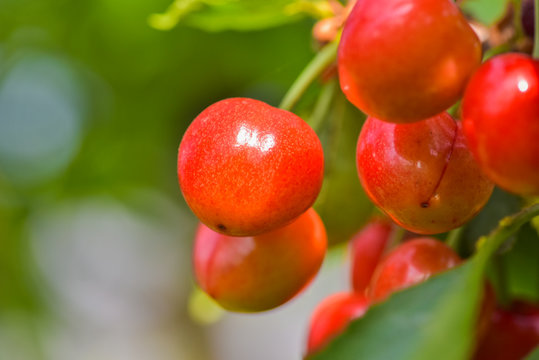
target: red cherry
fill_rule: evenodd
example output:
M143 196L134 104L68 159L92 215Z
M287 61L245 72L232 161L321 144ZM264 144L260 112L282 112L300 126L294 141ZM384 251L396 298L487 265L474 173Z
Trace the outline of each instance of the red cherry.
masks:
M355 293L347 293L343 292L332 295L321 302L312 314L309 329L307 348L307 353L310 354L322 349L326 345L335 337L344 330L351 320L358 318L364 315L368 308L369 302L365 296Z
M526 55L520 54L505 54L493 58L483 64L470 81L463 98L462 107L464 130L471 149L482 169L489 178L502 188L520 195L539 195L539 62Z
M388 242L392 229L391 224L387 221L378 219L370 222L358 233L351 239L351 277L353 290L358 293L364 293L368 286L377 265L382 256Z
M267 233L251 237L232 237L215 232L200 223L196 236L193 257L196 277L201 288L226 309L241 312L255 312L268 310L281 305L289 300L302 290L312 279L320 268L326 251L327 241L326 233L322 221L313 209L310 209L289 225Z
M461 130L461 124L453 120L449 114L443 113L432 118L410 124L392 124L369 117L363 127L358 140L357 155L358 174L364 189L374 203L401 226L415 233L430 234L446 232L467 222L478 213L488 200L493 190L493 184L483 175L468 148Z
M384 258L378 266L373 276L369 292L370 296L376 301L383 300L392 293L427 280L431 276L447 270L459 264L461 261L459 257L453 250L443 243L433 238L416 238L401 244Z
M539 344L539 306L516 301L508 310L499 308L494 311L490 319L490 324L485 337L477 349L474 360L521 360Z
M272 230L287 224L304 212L313 204L320 190L323 178L323 149L315 132L300 118L290 112L278 109L257 100L241 98L232 98L215 103L203 111L188 128L179 147L178 162L178 174L180 187L188 205L201 221L214 230L225 234L239 236L251 236Z
M349 100L368 115L387 121L401 123L417 121L431 117L444 111L459 99L471 74L481 63L481 43L476 35L452 0L358 0L345 25L339 47L338 59L341 88Z

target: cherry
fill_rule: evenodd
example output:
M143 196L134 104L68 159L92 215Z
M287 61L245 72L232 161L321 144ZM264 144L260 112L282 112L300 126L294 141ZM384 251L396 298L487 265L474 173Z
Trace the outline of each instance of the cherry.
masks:
M321 188L323 177L323 150L317 135L302 119L290 112L275 108L260 101L243 98L231 98L213 104L196 117L185 133L179 147L178 162L178 175L180 187L188 205L199 219L210 228L223 234L239 236L252 236L284 226L304 212L313 204Z
M342 292L330 296L320 303L311 316L307 345L307 353L310 354L322 349L326 345L335 337L344 330L351 320L361 317L367 310L369 305L369 301L365 296L355 293Z
M325 229L321 220L312 208L288 225L261 235L250 237L232 237L215 232L201 223L196 235L193 255L195 274L201 288L219 303L225 309L242 312L256 312L268 310L281 305L289 300L302 290L311 280L320 268L326 251L327 241Z
M339 47L338 57L339 73L342 90L350 101L367 114L382 120L399 123L413 122L431 117L444 111L459 99L471 74L481 63L481 43L476 35L452 0L358 0L345 24Z
M476 215L489 199L494 185L483 175L468 148L459 122L455 122L448 113L443 113L426 120L410 124L392 124L369 117L363 127L358 140L357 155L358 174L364 189L373 202L401 226L415 233L430 234L446 232L463 224Z
M377 219L370 222L358 233L351 239L351 273L352 287L355 292L364 293L369 285L372 276L378 263L382 256L387 244L392 230L392 226L387 220Z
M458 255L449 247L443 243L433 238L415 238L400 245L387 255L380 263L374 273L369 290L369 295L376 301L383 300L392 293L419 283L424 281L434 275L458 265L461 261Z
M490 318L490 325L484 338L477 349L474 360L517 360L522 359L539 344L539 306L521 302L514 302L509 309L497 308L492 314Z
M524 54L511 53L494 57L482 65L472 78L466 90L462 104L462 110L464 131L471 150L485 174L499 186L511 192L521 195L539 195L539 62Z

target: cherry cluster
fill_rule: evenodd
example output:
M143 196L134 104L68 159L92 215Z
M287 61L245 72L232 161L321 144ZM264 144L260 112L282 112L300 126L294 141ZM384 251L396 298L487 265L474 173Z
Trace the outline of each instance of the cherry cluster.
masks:
M189 206L202 222L196 236L194 251L195 274L201 288L226 309L245 312L262 311L281 305L305 287L318 271L326 254L327 236L322 221L311 207L321 188L324 170L323 149L315 132L300 118L290 112L273 107L257 100L242 98L233 98L217 102L206 109L189 126L180 144L178 160L178 173L181 190Z
M307 353L313 353L322 348L335 336L343 330L351 320L363 316L367 311L370 305L384 300L391 294L397 291L421 282L433 275L458 265L461 261L458 255L450 248L438 240L427 237L418 237L409 240L389 251L392 226L387 220L379 219L370 222L357 234L353 238L350 245L351 263L351 291L336 294L329 297L322 302L313 313L309 330L307 345Z
M351 265L350 269L351 291L333 294L321 302L312 314L308 333L306 351L308 355L323 349L331 340L344 330L352 320L365 316L370 306L375 305L394 293L422 282L435 275L448 270L460 264L462 260L451 248L436 239L428 237L412 237L391 249L392 226L386 219L374 219L353 237L350 244ZM539 342L539 307L520 301L515 302L508 309L498 306L491 286L487 282L484 289L481 306L476 322L474 360L518 360L531 351Z
M368 116L359 136L356 155L359 180L370 199L398 225L414 233L428 235L446 232L465 224L479 212L489 199L495 184L518 195L539 195L539 62L527 55L514 53L499 55L483 63L481 42L453 0L358 0L346 19L339 44L337 63L341 88L348 100ZM226 309L244 312L264 311L279 306L293 297L310 282L321 266L327 248L327 238L323 223L312 207L320 191L324 176L324 157L321 143L316 134L303 120L291 112L249 98L230 98L211 105L196 117L183 136L178 153L178 174L180 187L187 203L201 222L196 235L194 251L195 274L201 288ZM422 237L404 242L385 255L391 226L386 221L369 224L353 241L352 292L335 295L322 304L313 317L308 344L309 352L317 350L353 318L363 316L370 304L382 301L391 293L425 280L432 275L456 266L462 261L450 248L434 238ZM461 122L447 111L461 99ZM483 316L488 324L492 310Z

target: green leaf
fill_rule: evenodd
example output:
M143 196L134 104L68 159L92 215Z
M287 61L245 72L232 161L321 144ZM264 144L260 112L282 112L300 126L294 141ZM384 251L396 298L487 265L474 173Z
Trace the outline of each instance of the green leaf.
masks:
M503 263L507 273L507 282L510 295L515 298L526 299L530 301L539 301L539 261L536 260L539 258L539 236L535 230L530 224L525 224L518 233L516 241L512 249L503 256Z
M491 25L500 20L504 15L509 4L509 0L465 0L461 2L460 6L463 11L476 19L480 22L487 25Z
M539 346L538 346L524 359L527 360L539 360Z
M162 30L168 30L174 27L180 22L186 25L214 32L228 30L246 31L263 29L280 25L299 20L307 14L312 15L327 15L326 2L311 0L274 0L270 1L248 0L176 0L164 14L154 14L149 18L149 22L152 27Z
M488 202L481 212L474 218L470 222L465 225L462 237L462 247L459 252L463 254L466 258L473 253L477 239L481 236L489 233L494 230L500 220L508 215L513 214L519 211L522 205L522 200L518 197L495 187L493 193Z

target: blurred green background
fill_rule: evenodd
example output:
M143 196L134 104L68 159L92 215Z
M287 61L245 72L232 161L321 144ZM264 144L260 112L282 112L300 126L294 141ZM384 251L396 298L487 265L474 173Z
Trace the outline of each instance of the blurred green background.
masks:
M0 359L115 359L253 359L253 353L237 347L240 340L223 340L231 320L242 336L261 328L262 334L249 345L261 352L261 342L273 347L268 329L294 328L296 338L286 340L291 353L300 354L306 318L315 301L256 318L231 315L214 326L197 325L188 314L188 300L192 287L190 252L195 219L186 207L176 182L176 152L183 132L197 113L213 102L230 96L250 96L277 105L294 79L315 53L310 34L313 22L307 18L253 32L226 31L208 32L181 24L169 31L156 30L148 24L149 15L167 10L170 0L145 1L137 0L1 0L0 5ZM299 311L304 319L289 327L290 313ZM249 324L243 334L237 322Z
M315 11L311 1L280 0L276 2L208 0L176 27L174 17L151 15L175 10L169 0L148 1L102 0L0 0L0 359L35 360L187 360L298 359L303 352L309 315L317 303L328 294L347 287L346 262L338 251L312 286L302 296L279 309L259 315L222 314L194 290L190 256L196 219L186 207L177 184L176 167L177 149L184 131L197 114L214 101L233 96L254 97L276 106L318 47L310 37L314 21L304 14ZM346 126L340 122L328 131L340 148L331 152L337 160L332 167L339 170L325 188L319 211L331 215L332 197L341 185L362 196L361 202L347 196L346 200L363 218L370 211L355 175L353 150L361 122L353 118ZM313 106L319 84L307 94L304 109ZM337 234L340 242L361 224L348 221L346 232ZM330 227L341 231L344 217L338 216ZM291 13L283 14L284 5L292 3ZM354 174L343 182L338 174ZM153 27L171 27L167 32Z

